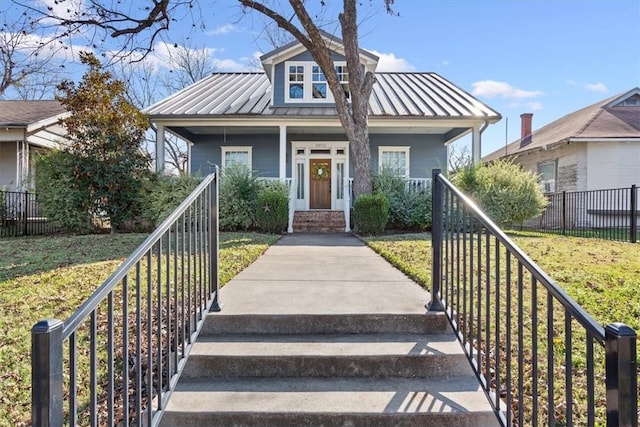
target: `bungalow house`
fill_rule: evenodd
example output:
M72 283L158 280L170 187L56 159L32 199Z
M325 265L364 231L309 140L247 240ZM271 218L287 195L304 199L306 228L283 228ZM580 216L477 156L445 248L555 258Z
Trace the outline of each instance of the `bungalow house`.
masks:
M59 120L68 114L64 106L54 100L0 100L0 188L9 191L24 191L33 188L35 172L33 162L35 154L58 146L59 141L64 139L65 131L59 124Z
M636 87L626 92L603 100L562 117L537 130L532 132L532 114L521 114L521 138L481 159L485 162L508 157L525 169L537 172L540 176L542 189L545 193L577 192L625 188L640 184L640 88ZM597 198L581 204L583 212L573 212L572 226L587 227L602 222L600 216L610 214L617 210L613 205L621 205L615 196L606 200L607 206L596 206Z
M348 141L338 118L332 96L322 72L304 46L295 41L261 56L263 72L216 73L145 109L157 131L156 162L159 171L163 168L165 131L188 140L190 173L209 174L217 164L222 168L232 164L245 164L264 178L287 181L291 187L289 232L293 231L293 219L316 217L329 222L331 213L344 217L342 228L349 231L350 185L352 174ZM418 185L425 185L433 168L447 168L447 145L465 135L472 134L473 153L479 161L481 132L489 125L500 120L500 114L437 74L426 72L376 72L376 81L369 102L369 130L373 172L386 168ZM342 41L323 32L324 41L332 54L337 75L347 91L349 78ZM368 71L375 72L379 59L376 55L361 49L360 64Z

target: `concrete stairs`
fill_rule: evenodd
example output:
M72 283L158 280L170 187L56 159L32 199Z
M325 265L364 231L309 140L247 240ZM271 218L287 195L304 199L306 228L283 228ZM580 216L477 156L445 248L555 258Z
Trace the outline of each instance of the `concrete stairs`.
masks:
M160 426L368 426L498 426L497 420L443 314L421 313L386 314L382 313L290 314L226 314L222 313L209 314L177 386L169 401Z
M344 232L346 224L345 225L344 211L314 210L312 211L297 211L294 213L293 228L293 233L309 233Z

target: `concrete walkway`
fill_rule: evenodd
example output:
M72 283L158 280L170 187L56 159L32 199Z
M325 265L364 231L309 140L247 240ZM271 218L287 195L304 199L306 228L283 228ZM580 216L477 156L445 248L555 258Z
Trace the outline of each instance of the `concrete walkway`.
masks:
M427 292L351 234L342 233L338 234L290 234L284 236L254 263L239 274L221 289L222 314L357 314L374 313L415 314L426 313L425 305L430 297Z

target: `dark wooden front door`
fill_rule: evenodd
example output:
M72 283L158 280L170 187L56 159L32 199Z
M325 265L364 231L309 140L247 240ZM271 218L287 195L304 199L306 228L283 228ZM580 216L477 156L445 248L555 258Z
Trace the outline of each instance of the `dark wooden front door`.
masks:
M331 209L331 159L310 159L310 209Z

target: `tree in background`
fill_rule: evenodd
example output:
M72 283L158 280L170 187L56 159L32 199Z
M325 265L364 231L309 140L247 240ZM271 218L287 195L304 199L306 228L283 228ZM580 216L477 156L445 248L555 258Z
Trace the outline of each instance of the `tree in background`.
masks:
M141 109L150 105L214 73L217 69L213 62L213 52L206 47L194 48L186 40L183 45L168 46L165 64L169 70L161 69L152 62L144 60L134 64L120 63L116 65L114 73L126 86L126 96L132 104ZM188 174L188 157L187 142L171 133L165 132L165 171L169 174L183 176ZM155 132L148 132L143 148L150 156L155 146Z
M337 114L349 140L354 174L354 196L372 192L371 161L368 127L368 103L375 79L373 73L367 72L360 66L357 18L357 0L343 0L343 9L337 18L340 26L349 76L349 96L339 82L329 48L322 34L315 15L310 14L306 0L289 0L289 7L280 12L268 6L279 2L243 0L237 2L246 10L251 9L275 22L277 26L290 33L307 48L327 79L327 83L334 96ZM44 18L58 22L63 30L60 35L78 34L89 28L96 31L92 42L97 45L104 44L107 37L121 39L123 51L148 53L158 38L168 31L172 21L190 16L196 28L202 2L194 0L144 0L133 7L127 2L114 2L95 0L87 3L80 0L67 0L63 8L28 5L18 0L11 0L25 9L35 20ZM384 6L389 13L395 0L382 0ZM325 0L318 0L318 4L323 10L326 6Z
M79 84L68 81L63 82L57 87L61 94L58 99L72 114L61 122L68 133L69 144L66 150L76 159L70 172L73 179L71 185L83 191L90 211L96 215L103 215L109 218L113 232L135 214L136 202L141 190L142 179L148 171L151 159L140 150L148 124L148 119L124 97L125 88L122 82L114 79L110 73L103 70L100 63L92 54L83 52L79 55L81 62L89 68Z
M52 98L54 86L62 80L60 66L53 58L61 48L59 45L49 43L33 34L32 28L34 24L23 16L19 21L9 23L4 16L0 26L0 98L13 97L28 100Z

